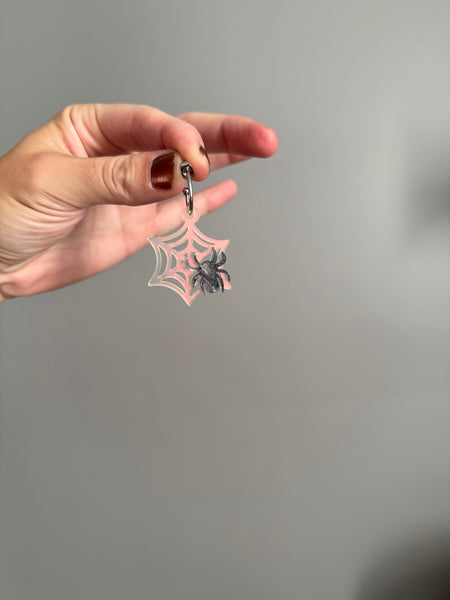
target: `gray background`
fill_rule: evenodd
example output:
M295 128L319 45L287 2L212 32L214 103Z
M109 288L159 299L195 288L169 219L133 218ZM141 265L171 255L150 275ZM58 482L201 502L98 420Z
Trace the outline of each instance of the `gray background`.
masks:
M31 298L8 301L0 307L0 600L274 599L359 600L366 576L395 547L449 533L449 486L450 414L448 398L449 319L448 164L450 87L448 77L450 6L447 1L214 1L1 0L0 11L0 147L4 151L69 103L94 101L147 103L174 114L188 110L244 114L267 123L279 133L280 147L274 158L233 167L226 173L239 183L238 198L201 222L203 231L216 238L230 237L229 262L234 291L210 299L199 298L190 309L171 291L145 286L156 264L151 246L106 273L66 289Z

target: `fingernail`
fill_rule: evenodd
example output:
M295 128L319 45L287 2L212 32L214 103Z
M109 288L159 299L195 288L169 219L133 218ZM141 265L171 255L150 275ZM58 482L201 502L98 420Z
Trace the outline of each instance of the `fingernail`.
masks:
M205 148L202 145L201 147L200 145L199 150L203 156L205 156L208 162L208 165L210 165L210 162L209 157L207 153Z
M166 190L171 189L174 176L174 159L175 153L172 151L155 158L152 163L150 175L152 187L156 189L164 189Z

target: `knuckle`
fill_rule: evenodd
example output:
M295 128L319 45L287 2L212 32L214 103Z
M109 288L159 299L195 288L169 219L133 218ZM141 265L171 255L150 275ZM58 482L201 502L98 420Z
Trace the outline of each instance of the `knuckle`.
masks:
M103 162L100 174L101 180L108 193L113 200L120 203L131 204L132 194L130 182L133 169L132 156L120 156L111 158Z
M77 124L82 121L83 115L91 115L95 117L97 111L101 105L94 103L89 104L71 104L64 107L54 118L55 123L63 128L70 126L77 128Z
M77 109L78 105L74 104L70 104L72 105L68 105L61 110L55 117L55 121L58 123L62 123L63 124L72 122L73 118L73 114Z
M35 193L41 193L46 190L51 180L51 174L52 170L51 165L51 159L52 157L50 153L38 153L28 157L23 166L22 179L27 189Z

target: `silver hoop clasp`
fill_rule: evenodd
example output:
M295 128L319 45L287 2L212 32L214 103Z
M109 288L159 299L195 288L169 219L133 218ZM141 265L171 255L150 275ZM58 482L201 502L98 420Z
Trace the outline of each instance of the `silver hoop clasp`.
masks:
M186 206L188 210L188 214L191 215L193 214L193 194L192 179L193 171L192 167L190 163L186 161L181 164L181 172L182 176L187 180L187 184L183 191L185 198L186 202Z

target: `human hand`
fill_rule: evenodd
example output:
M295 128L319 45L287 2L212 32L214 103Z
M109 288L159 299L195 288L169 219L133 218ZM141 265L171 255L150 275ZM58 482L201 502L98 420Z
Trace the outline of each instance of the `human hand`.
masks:
M164 235L181 225L183 200L174 197L186 186L179 167L184 160L191 162L196 180L204 180L210 171L253 157L270 157L277 149L277 136L272 130L247 118L203 113L188 113L174 117L147 106L87 104L67 107L41 128L29 135L0 159L0 299L37 294L62 287L99 273L141 249L147 243L147 237ZM235 196L237 186L231 179L195 194L195 205L201 217L215 210Z

